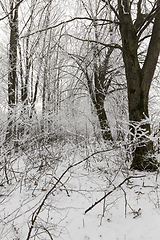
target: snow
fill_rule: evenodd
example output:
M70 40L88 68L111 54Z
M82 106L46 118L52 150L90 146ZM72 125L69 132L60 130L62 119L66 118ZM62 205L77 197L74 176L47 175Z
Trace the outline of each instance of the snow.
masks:
M19 240L27 240L28 233L31 226L31 221L33 214L38 208L52 187L53 190L46 199L34 224L31 235L29 239L43 239L47 240L51 239L74 240L125 240L158 239L160 232L160 178L159 173L154 173L130 171L127 165L123 160L121 150L115 149L109 151L106 147L106 152L96 153L99 149L92 145L87 150L80 146L68 144L69 145L61 145L59 149L56 146L48 147L48 152L56 155L59 150L61 153L61 160L55 165L50 158L46 160L46 165L39 169L40 162L38 158L40 152L32 152L32 155L28 150L27 157L22 151L21 154L12 156L12 168L15 172L11 184L3 183L0 187L1 191L0 200L0 240L6 240L10 239ZM73 165L89 156L94 151L95 155L89 158L85 161L75 166L70 168L62 178L60 182L56 184L57 181L71 163ZM110 194L85 214L85 211L111 190ZM123 183L121 187L116 187L125 180L130 176L132 177ZM33 164L33 155L37 160ZM46 153L43 148L43 159ZM1 176L1 183L5 176ZM57 186L53 189L54 184Z

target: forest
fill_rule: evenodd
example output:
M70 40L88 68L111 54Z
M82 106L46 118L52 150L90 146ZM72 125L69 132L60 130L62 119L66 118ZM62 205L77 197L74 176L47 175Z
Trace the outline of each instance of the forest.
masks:
M0 180L0 239L23 240L51 240L55 239L76 240L96 240L100 239L113 240L157 239L160 233L158 221L160 213L160 181L159 177L160 155L160 63L159 59L160 47L160 0L46 0L0 0Z

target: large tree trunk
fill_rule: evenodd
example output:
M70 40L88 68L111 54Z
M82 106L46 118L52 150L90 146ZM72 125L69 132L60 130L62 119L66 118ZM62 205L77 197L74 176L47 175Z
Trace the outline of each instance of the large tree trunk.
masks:
M156 170L157 168L155 159L150 156L153 154L153 143L151 140L147 139L151 132L149 123L147 123L146 117L148 118L149 117L148 110L148 93L147 96L143 90L141 85L140 84L139 89L135 90L135 93L132 93L133 89L137 87L135 83L132 88L128 83L128 90L129 110L129 119L132 124L130 128L131 132L135 135L136 135L137 141L135 151L133 155L133 159L131 167L132 169L143 170ZM139 129L135 131L136 126L137 128L137 124L139 124ZM144 118L144 122L143 124L143 120Z
M150 133L150 124L146 123L140 126L142 130L135 134L135 128L132 126L139 124L144 119L149 117L148 110L148 104L149 92L150 86L152 81L158 58L160 49L160 13L156 16L151 39L149 45L148 52L142 68L140 68L137 51L138 47L138 43L137 30L131 19L130 8L128 0L123 1L123 7L122 5L122 1L118 0L119 7L120 25L120 30L122 38L123 56L125 67L127 82L128 91L129 113L129 119L132 125L131 129L132 135L136 134L135 137L139 138L140 145L135 146L135 150L133 156L133 160L131 168L139 170L147 170L152 171L157 169L157 161L150 156L153 152L153 144L147 137ZM142 134L145 130L146 134Z

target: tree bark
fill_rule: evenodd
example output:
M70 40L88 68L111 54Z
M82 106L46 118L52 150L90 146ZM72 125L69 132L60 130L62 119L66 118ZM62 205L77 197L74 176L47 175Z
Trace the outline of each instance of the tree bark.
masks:
M101 75L101 78L97 72L98 71L94 72L94 88L93 85L92 81L90 78L86 70L85 74L87 79L87 83L91 99L96 110L97 115L99 122L102 134L102 136L105 141L109 140L113 141L113 140L107 117L106 112L104 107L105 97L105 88L103 88L103 84L104 78L103 80Z
M14 115L14 110L16 102L16 93L17 73L17 55L18 35L18 7L17 2L15 2L16 6L14 8L14 2L13 0L10 4L10 8L11 12L9 16L10 36L9 56L9 64L8 83L8 126L6 136L6 141L10 140L15 131Z
M110 140L112 141L113 140L109 125L108 126L108 121L104 107L104 102L99 103L101 104L96 103L95 107L96 109L98 118L100 125L102 133L102 136L105 141Z
M95 72L94 76L95 80L95 98L94 103L97 113L97 114L99 121L102 133L103 138L105 141L108 140L113 140L112 137L112 136L108 122L108 121L104 106L105 97L105 89L103 87L104 78L103 80L99 73L99 75ZM104 77L105 79L105 76Z

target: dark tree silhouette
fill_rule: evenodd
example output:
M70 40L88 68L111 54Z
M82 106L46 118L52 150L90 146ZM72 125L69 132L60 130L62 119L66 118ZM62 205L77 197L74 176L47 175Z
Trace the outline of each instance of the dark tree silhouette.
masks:
M149 92L155 70L157 63L160 50L160 0L156 1L152 9L148 15L143 15L141 9L143 1L139 0L137 4L137 18L134 23L132 19L133 19L131 7L131 1L127 0L118 0L118 11L117 16L119 20L121 37L122 38L123 56L124 63L126 75L128 92L129 114L129 120L133 125L139 123L144 119L149 116L148 110L148 106ZM136 134L143 135L140 139L141 141L141 146L137 145L134 154L132 163L131 168L139 170L147 170L152 171L157 169L156 160L148 156L153 153L153 143L146 138L148 137L141 133L144 131L149 134L151 132L149 123L145 123L141 125L141 130ZM143 40L147 37L144 32L149 25L149 24L153 24L153 27L148 47L147 53L143 62L143 64L141 67L138 55L139 40L143 32ZM133 126L131 130L133 134L135 134Z

